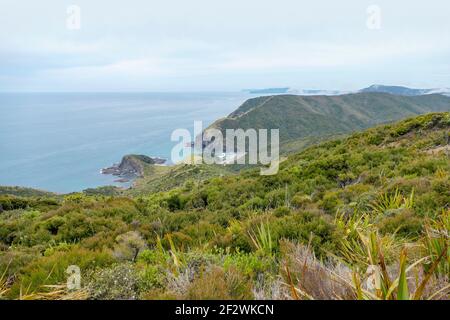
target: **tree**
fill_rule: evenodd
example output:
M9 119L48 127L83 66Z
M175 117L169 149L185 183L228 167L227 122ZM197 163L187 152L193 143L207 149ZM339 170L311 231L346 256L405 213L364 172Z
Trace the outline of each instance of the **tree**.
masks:
M118 259L135 261L138 255L142 250L146 248L146 242L138 231L130 231L128 232L117 236L116 240L117 244L114 250L114 254Z

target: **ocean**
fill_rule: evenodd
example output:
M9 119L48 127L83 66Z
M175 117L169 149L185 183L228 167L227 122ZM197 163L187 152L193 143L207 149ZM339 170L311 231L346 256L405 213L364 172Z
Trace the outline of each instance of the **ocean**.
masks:
M106 185L124 186L113 181L118 177L100 174L100 170L120 161L125 154L142 154L170 159L171 148L177 143L170 140L170 135L174 129L181 128L192 130L194 121L203 121L204 128L217 119L229 114L252 95L241 92L239 93L0 93L0 185L31 187L61 193L80 191L84 189Z

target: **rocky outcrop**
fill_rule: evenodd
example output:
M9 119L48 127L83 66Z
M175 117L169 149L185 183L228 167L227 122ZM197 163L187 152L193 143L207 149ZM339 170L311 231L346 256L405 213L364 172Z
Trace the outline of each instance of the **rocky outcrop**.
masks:
M127 155L122 158L121 162L110 167L101 169L101 174L108 174L115 175L121 178L116 181L121 182L126 182L130 179L144 176L145 165L159 165L164 164L167 160L160 158L156 157L154 158L143 155Z

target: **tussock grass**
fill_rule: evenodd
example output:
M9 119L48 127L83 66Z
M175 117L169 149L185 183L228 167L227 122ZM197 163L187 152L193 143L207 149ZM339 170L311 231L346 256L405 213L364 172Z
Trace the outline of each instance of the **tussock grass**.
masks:
M0 277L0 299L2 299L6 294L9 290L8 280L8 276L7 274L9 263L8 265L3 272L0 271L1 272Z

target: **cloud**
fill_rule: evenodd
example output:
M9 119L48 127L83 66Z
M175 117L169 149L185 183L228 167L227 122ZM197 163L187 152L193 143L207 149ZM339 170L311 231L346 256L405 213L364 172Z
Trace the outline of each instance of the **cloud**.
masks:
M343 81L349 82L361 78L386 81L398 80L394 73L404 73L413 82L422 83L426 79L441 86L447 86L448 77L439 76L439 69L448 74L449 66L450 41L447 36L450 29L450 22L443 12L448 12L450 4L443 0L431 0L425 4L411 4L405 0L393 1L379 0L383 20L381 30L367 30L367 4L356 0L349 0L340 2L284 0L278 2L259 0L217 2L204 0L159 2L136 0L128 4L117 1L78 1L82 14L82 27L78 32L65 29L66 7L64 3L45 0L29 4L23 0L4 0L0 32L0 90L110 90L135 88L160 89L165 85L165 89L193 87L223 89L249 87L261 82L261 74L291 86L302 84L305 70L317 74L326 69L330 74L340 72ZM314 85L321 85L318 78ZM25 3L29 10L23 11ZM322 86L330 84L324 80Z
M345 66L352 67L360 65L379 64L390 60L401 59L405 60L412 55L419 56L427 55L437 52L450 52L449 44L432 40L424 42L410 41L404 39L400 41L394 39L390 40L377 41L362 43L309 43L295 42L295 40L272 43L267 43L265 47L261 46L256 50L252 51L248 50L235 52L229 55L223 64L218 65L219 69L231 71L257 70L284 69L341 67Z

